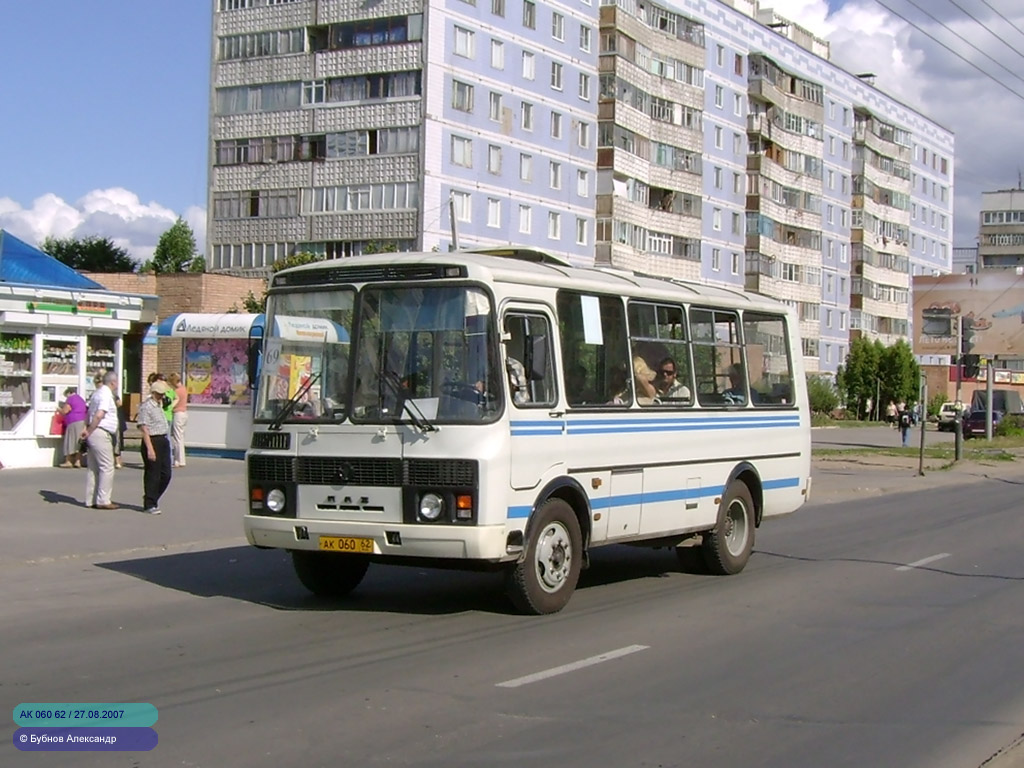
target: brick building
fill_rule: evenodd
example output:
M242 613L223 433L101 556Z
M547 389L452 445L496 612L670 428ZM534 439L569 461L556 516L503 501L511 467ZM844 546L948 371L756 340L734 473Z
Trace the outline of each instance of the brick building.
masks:
M130 273L82 273L111 290L126 293L157 296L159 300L157 321L178 313L222 313L237 309L241 311L243 300L250 291L257 296L261 296L266 287L265 280L219 274L193 273L138 274ZM125 392L141 394L145 377L154 370L168 373L181 370L181 357L182 347L180 339L156 339L154 325L136 323L125 337L124 367L126 375Z

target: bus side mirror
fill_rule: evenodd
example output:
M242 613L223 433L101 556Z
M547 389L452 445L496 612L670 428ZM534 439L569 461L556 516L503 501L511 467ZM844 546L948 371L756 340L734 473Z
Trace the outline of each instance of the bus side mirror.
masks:
M248 382L250 390L256 390L258 386L258 379L260 371L261 355L261 339L250 337L247 371Z
M529 380L541 381L546 379L548 371L548 352L547 337L543 335L529 337L525 348L526 355L525 366Z

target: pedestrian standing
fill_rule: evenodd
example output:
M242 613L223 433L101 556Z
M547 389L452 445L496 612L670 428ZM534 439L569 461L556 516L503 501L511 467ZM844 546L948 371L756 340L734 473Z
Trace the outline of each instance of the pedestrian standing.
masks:
M118 383L118 375L113 371L109 371L102 378L100 386L93 392L88 404L86 426L82 433L82 438L87 444L89 453L86 492L86 506L99 509L117 509L118 505L111 502L114 477L114 443L118 426L118 421L115 394Z
M137 416L137 424L142 436L141 454L144 468L143 487L143 503L144 511L149 514L160 514L159 501L169 484L172 476L171 449L169 438L170 426L164 413L164 400L169 390L168 384L161 380L154 380L150 387L150 396L140 405Z
M185 429L188 421L187 404L187 391L178 373L171 373L167 380L176 398L172 406L172 419L171 432L173 463L174 467L186 467L185 446Z
M58 466L65 468L80 467L80 444L88 413L88 404L77 392L77 387L69 387L64 391L65 399L60 408L63 418L64 429L63 442L64 461Z

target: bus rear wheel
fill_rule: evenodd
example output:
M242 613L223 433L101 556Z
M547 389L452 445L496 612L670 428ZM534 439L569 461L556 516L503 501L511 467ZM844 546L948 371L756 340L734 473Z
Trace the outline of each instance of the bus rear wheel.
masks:
M731 575L739 573L746 566L753 549L755 525L755 509L753 499L748 486L742 480L734 480L727 488L719 508L717 524L714 530L704 536L702 550L705 563L713 575Z
M311 592L319 597L337 598L346 596L358 586L364 577L369 567L369 558L359 555L304 551L291 551L293 567L301 583Z
M550 614L561 610L568 602L578 582L582 561L582 536L579 523L571 506L561 499L553 498L544 502L537 510L530 526L529 540L524 559L509 571L507 579L507 592L516 609L526 614Z

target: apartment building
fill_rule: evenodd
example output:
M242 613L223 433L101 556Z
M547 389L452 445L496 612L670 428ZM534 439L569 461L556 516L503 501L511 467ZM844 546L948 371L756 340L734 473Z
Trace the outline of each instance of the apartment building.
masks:
M800 313L807 369L833 372L844 358L852 333L890 341L909 334L910 275L950 270L953 135L927 117L887 96L864 75L844 71L829 61L828 43L751 0L565 0L421 0L367 4L353 0L214 0L208 264L215 270L261 270L295 249L341 256L376 250L446 250L454 245L520 244L555 251L570 261L745 287L789 302Z
M977 264L980 269L1003 269L1024 267L1024 188L983 192L979 228L979 243L977 249Z

